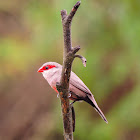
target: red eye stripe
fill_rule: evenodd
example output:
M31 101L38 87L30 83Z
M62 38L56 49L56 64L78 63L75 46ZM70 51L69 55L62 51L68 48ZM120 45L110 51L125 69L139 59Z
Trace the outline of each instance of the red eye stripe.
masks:
M39 68L38 72L42 72L41 73L54 67L57 67L54 65L48 65L44 66L40 68Z
M47 65L42 68L44 70L48 70L54 67L57 67L54 65ZM48 69L45 68L48 67Z
M49 68L50 69L57 66L53 65L47 65Z

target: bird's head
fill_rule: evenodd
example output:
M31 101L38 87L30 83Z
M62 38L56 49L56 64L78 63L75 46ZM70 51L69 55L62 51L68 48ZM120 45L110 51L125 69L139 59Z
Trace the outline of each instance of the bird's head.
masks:
M59 64L55 62L48 62L44 64L38 69L37 73L38 72L44 73L48 73L48 72L56 70L57 68L61 68L62 66Z

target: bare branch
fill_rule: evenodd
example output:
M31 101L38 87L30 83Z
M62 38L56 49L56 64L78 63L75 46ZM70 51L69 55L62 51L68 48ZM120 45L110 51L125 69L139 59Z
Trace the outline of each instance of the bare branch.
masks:
M74 6L71 11L69 15L67 17L67 11L65 10L61 10L61 15L63 27L64 42L64 56L66 56L65 52L67 52L67 53L72 50L71 39L71 23L74 16L77 10L80 5L81 2L79 0Z
M72 110L72 121L73 129L73 133L75 130L75 113L73 105L71 108Z
M73 132L75 129L75 116L74 107L70 105L69 99L68 94L69 96L69 83L70 75L71 71L72 63L75 57L78 57L78 55L74 55L79 51L80 47L81 46L78 46L74 48L72 48L71 41L71 23L74 16L77 10L80 5L81 2L79 0L74 6L71 11L69 15L67 17L67 11L62 9L61 14L63 28L64 44L63 66L60 83L57 83L56 86L60 96L61 102L62 111L63 117L64 135L64 139L67 140L73 140ZM84 59L83 60L85 63ZM82 56L81 57L82 59Z
M77 10L81 3L81 1L78 1L72 9L68 17L67 18L67 22L69 22L69 24L72 20Z
M78 47L72 48L72 53L75 54L80 50L80 46L76 46Z
M62 22L67 16L67 11L65 10L61 10L61 12Z

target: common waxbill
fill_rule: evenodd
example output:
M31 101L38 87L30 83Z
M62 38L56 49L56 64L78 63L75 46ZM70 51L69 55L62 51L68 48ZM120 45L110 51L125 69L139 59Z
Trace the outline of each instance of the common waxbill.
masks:
M82 100L88 103L94 107L95 109L106 123L108 123L108 122L106 118L101 110L98 106L95 100L93 95L86 85L83 82L74 72L71 72L70 80L69 85L69 89L70 95L69 99L73 100L74 101L80 101ZM60 82L61 75L62 69L62 65L59 64L55 62L48 62L44 64L39 68L38 72L41 72L46 80L47 80L50 86L58 93L57 89L56 88L56 83L59 82Z

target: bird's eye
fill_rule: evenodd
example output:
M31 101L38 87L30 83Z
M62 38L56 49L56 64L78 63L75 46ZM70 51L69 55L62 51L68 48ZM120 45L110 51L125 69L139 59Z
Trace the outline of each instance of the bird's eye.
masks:
M50 68L48 66L44 68L47 70Z

